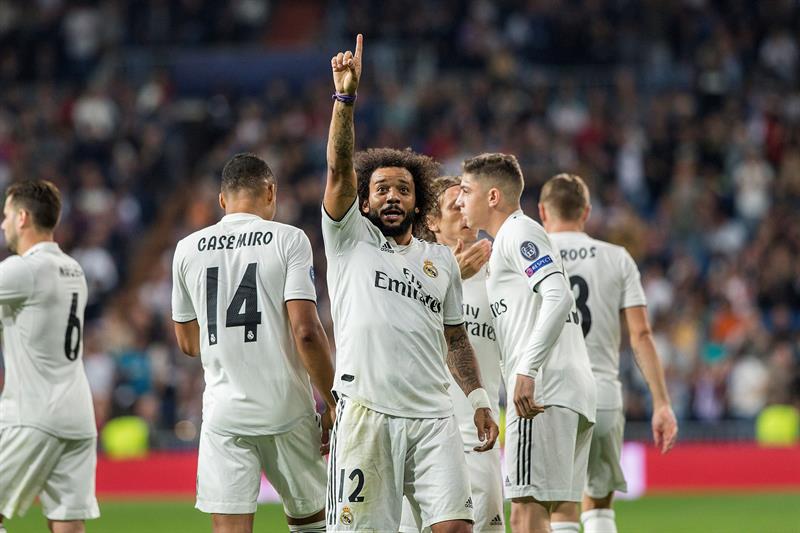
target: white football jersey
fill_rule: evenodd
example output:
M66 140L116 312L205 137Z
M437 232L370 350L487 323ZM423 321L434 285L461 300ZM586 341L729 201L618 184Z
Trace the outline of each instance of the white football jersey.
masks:
M541 297L535 290L539 282L549 275L566 275L560 258L555 252L542 226L518 210L505 221L496 235L489 264L487 289L498 340L503 357L508 399L512 399L518 373L527 373L520 367L523 354L530 340L541 304ZM577 310L573 307L559 337L537 374L535 389L535 402L545 406L557 405L574 410L593 422L595 418L596 395L595 385L580 325ZM513 401L508 401L509 417L516 417Z
M43 242L33 246L21 256L12 256L0 263L0 320L2 324L3 352L6 370L4 388L0 397L0 426L27 426L36 428L60 438L71 439L90 438L97 435L92 399L82 360L84 311L87 299L87 285L83 270L75 260L61 251L56 242Z
M569 280L575 294L577 309L581 316L581 324L598 391L597 406L603 409L622 408L622 388L618 378L619 366L619 354L621 335L620 313L624 308L647 305L638 269L630 254L622 247L592 238L582 232L555 232L549 236L556 247L569 275Z
M499 414L499 400L501 380L501 358L486 291L487 265L484 265L475 275L462 281L463 289L463 306L466 328L470 342L475 352L480 371L482 384L489 396L495 419ZM455 382L451 374L451 384L449 389L465 450L470 451L476 446L482 444L477 437L477 430L474 423L474 409L462 390Z
M322 227L328 266L327 275L337 347L336 375L334 390L371 409L388 415L412 418L440 418L452 415L453 409L448 391L451 381L446 362L447 347L444 332L444 325L458 325L463 323L460 270L452 253L446 246L413 238L407 246L398 245L393 238L384 236L379 229L360 213L356 201L341 220L333 221L322 208Z
M206 385L203 398L203 423L209 429L218 434L250 436L282 433L313 412L315 407L309 377L297 352L285 304L289 300L316 300L310 241L300 229L245 213L225 215L218 223L193 233L178 243L173 262L172 316L175 322L186 322L197 319L200 329L201 355Z

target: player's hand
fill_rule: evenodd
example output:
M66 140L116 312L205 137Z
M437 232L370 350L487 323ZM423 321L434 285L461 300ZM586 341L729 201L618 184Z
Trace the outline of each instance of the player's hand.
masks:
M535 382L534 378L523 374L517 374L517 378L514 391L514 404L516 409L517 415L523 418L531 419L544 411L544 407L534 403Z
M454 254L458 263L462 279L467 279L476 274L489 259L491 255L491 242L487 239L481 239L472 244L469 248L465 249L463 241L460 238L454 250Z
M335 421L336 414L335 413L335 409L328 408L324 413L321 413L321 425L322 433L321 437L320 454L324 456L328 455L330 450L330 436L331 430Z
M362 65L363 37L361 33L357 35L355 53L348 51L339 53L331 58L331 63L333 74L333 79L336 92L340 94L355 95L357 91L361 73Z
M656 447L660 449L662 454L667 453L674 445L676 441L678 433L678 425L673 411L670 405L666 404L655 409L652 418L652 428L653 436Z
M476 452L484 452L492 449L499 435L499 429L497 425L494 421L491 415L491 410L487 408L480 408L475 410L474 418L474 422L477 429L478 437L483 444L479 446L473 447Z

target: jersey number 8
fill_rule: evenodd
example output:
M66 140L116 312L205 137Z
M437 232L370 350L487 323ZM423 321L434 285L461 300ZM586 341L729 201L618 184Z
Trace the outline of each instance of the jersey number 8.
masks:
M258 310L256 286L257 270L257 263L249 263L243 277L226 311L225 327L244 327L244 342L257 342L257 327L261 322L261 314ZM209 345L215 345L218 341L217 308L219 267L208 267L206 273L206 294L208 334Z

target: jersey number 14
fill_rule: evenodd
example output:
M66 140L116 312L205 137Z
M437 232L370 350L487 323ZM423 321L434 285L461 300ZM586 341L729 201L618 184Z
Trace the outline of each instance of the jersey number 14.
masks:
M261 321L261 314L258 310L256 285L257 273L257 263L248 264L243 277L226 311L225 327L244 327L244 342L257 342L257 328ZM217 316L219 267L208 267L206 273L206 296L209 345L215 345L218 341L218 331Z

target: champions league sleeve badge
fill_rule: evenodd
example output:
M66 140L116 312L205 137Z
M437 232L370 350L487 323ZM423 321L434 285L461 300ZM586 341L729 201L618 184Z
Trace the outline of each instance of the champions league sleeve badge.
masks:
M436 278L438 275L438 270L435 266L431 260L425 260L423 264L423 270L425 274L432 278Z
M539 255L539 251L537 246L533 242L529 241L524 241L520 246L520 252L524 259L531 261L535 260Z

